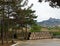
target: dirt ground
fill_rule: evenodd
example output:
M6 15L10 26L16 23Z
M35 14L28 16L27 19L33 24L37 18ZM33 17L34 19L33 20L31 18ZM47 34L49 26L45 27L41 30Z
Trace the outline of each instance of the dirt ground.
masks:
M0 46L8 46L12 45L12 43L5 43L2 45L0 42Z
M0 40L0 46L6 46L9 46L16 43L12 43L10 40L7 44L5 40L3 44L3 45L2 44Z
M5 40L3 45L2 44L1 39L0 42L0 46L6 46L10 46L18 42L21 42L21 40L14 40L14 43L11 42L13 41L8 41L8 42L7 44Z

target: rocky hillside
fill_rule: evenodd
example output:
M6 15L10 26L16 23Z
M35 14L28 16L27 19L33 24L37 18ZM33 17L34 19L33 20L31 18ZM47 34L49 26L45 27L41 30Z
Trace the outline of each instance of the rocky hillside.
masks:
M60 19L50 18L49 19L41 22L37 22L39 23L37 24L45 27L47 27L50 26L48 27L60 26Z

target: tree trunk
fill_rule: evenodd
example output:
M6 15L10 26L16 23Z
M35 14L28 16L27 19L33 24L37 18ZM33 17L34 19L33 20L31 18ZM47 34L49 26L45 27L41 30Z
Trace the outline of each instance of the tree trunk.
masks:
M4 35L3 30L4 32L4 26L3 28L4 25L2 21L1 22L1 34L2 44L3 46L3 40L4 42L3 38L4 40Z
M27 23L25 27L26 29L25 34L25 38L27 41Z
M6 43L8 43L8 31L5 31Z
M14 43L14 29L12 29L12 43Z

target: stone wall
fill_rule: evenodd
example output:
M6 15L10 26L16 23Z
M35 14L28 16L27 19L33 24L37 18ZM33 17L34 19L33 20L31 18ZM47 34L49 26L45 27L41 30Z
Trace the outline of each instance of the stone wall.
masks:
M32 40L43 39L50 39L54 36L53 35L51 32L43 31L41 32L32 32L29 39Z

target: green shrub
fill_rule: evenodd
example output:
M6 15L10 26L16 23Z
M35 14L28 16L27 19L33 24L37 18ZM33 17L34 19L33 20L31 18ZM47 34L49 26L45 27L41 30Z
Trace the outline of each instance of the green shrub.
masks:
M53 32L53 35L60 35L60 32Z

